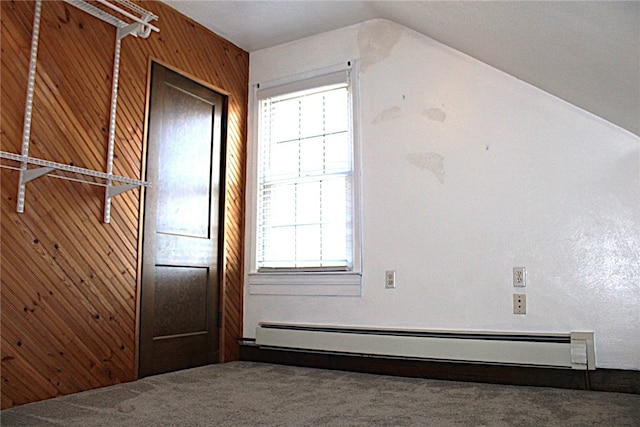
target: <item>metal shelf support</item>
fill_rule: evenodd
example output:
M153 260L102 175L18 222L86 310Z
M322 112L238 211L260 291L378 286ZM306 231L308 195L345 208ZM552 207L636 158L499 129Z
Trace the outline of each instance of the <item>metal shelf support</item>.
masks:
M29 69L21 155L0 151L0 158L20 162L20 169L0 164L0 167L20 170L16 212L23 213L27 183L42 176L49 175L97 185L105 186L104 223L110 222L111 198L130 190L142 186L150 186L148 182L113 175L113 165L115 140L119 66L122 39L129 35L147 38L151 32L160 30L149 22L158 19L157 16L128 0L94 0L104 7L102 9L84 0L63 0L68 3L108 23L117 27L114 58L107 159L107 169L105 173L29 157L29 148L35 84L39 35L42 5L42 0L36 0ZM94 178L93 180L73 179L52 174L56 171L69 172ZM29 164L40 166L39 168L28 169ZM114 181L123 183L114 186ZM104 184L95 180L104 180ZM112 13L103 9L110 9Z

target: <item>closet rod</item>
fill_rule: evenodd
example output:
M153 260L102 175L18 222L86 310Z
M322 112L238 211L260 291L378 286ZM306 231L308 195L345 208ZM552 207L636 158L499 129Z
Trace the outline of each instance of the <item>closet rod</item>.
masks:
M140 14L140 17L136 16L124 9L117 6L111 2L104 0L94 0L120 15L128 18L134 21L134 23L128 23L106 11L99 8L85 0L64 0L65 2L74 6L96 17L117 27L121 28L137 23L140 27L135 35L146 39L150 34L151 30L158 32L158 28L148 22L159 18L152 13L127 0L113 0Z
M157 19L157 17L149 12L128 1L116 0L120 3L126 4L131 10L135 9L140 13L142 18L146 18L147 19L142 19L106 0L95 0L100 3L146 27L154 31L158 32L160 30L158 28L148 23L150 22L148 21Z

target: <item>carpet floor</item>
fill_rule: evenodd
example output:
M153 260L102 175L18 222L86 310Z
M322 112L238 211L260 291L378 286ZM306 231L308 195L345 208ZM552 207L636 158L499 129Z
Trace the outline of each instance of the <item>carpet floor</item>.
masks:
M544 388L509 386L395 377L246 362L233 362L149 377L136 381L7 409L0 413L1 426L110 426L347 426L640 426L640 395Z

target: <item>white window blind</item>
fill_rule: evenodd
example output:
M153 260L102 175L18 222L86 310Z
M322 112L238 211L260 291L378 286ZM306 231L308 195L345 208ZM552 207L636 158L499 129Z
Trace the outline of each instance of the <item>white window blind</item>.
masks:
M258 90L259 113L258 206L257 229L257 271L351 271L353 259L353 160L351 90L348 70Z

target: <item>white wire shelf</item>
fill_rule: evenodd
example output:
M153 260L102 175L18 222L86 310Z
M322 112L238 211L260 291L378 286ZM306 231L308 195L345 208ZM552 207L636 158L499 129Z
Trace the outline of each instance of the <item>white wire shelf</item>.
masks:
M106 186L108 181L112 181L138 186L151 186L149 182L130 178L93 170L31 157L27 157L17 154L0 151L0 158L17 162L40 166L40 168L27 168L27 171L41 171L44 169L51 169L42 175L50 175L56 171L73 173L74 174L94 178L92 179L70 178L63 176L56 176L56 177L90 184ZM21 170L20 166L16 167L2 163L0 167L15 170ZM103 179L105 182L98 181Z
M110 222L111 198L126 191L142 186L150 186L149 182L142 181L112 174L113 168L120 55L122 39L129 35L146 38L154 31L160 30L149 22L159 19L158 17L129 0L63 0L67 3L117 28L115 45L113 71L106 172L86 169L29 156L29 145L32 119L41 13L43 0L36 0L35 6L24 122L21 154L0 151L0 158L6 161L19 162L19 166L13 166L5 162L0 163L0 167L20 171L16 211L24 212L26 183L43 176L48 176L106 187L104 210L104 223Z
M85 0L64 0L65 2L74 6L102 20L119 28L124 28L130 25L139 25L136 31L131 34L145 38L149 36L150 31L159 31L159 29L151 24L150 21L157 20L157 16L134 3L128 0L96 0L92 3ZM98 5L103 6L102 10Z

